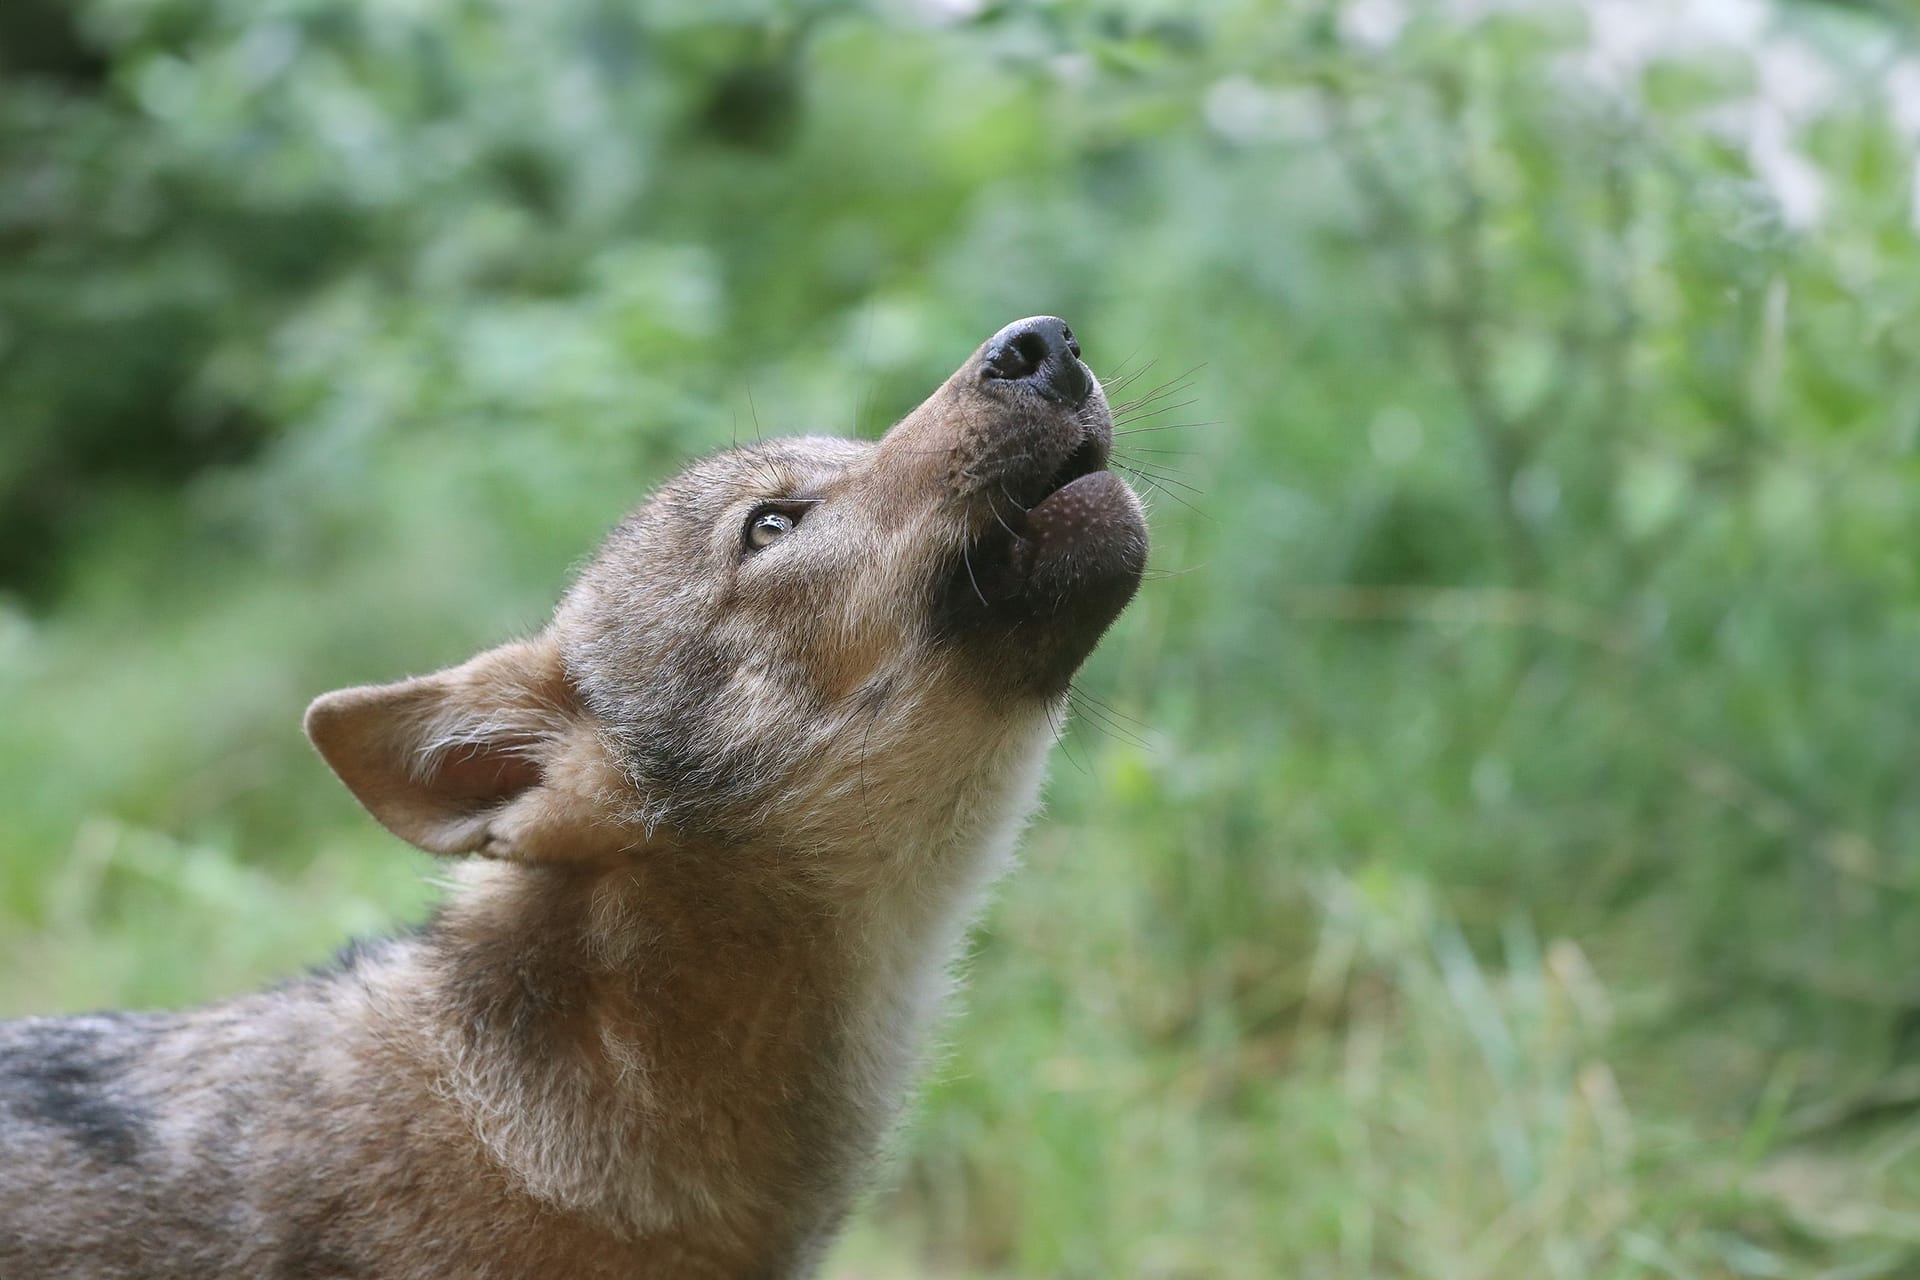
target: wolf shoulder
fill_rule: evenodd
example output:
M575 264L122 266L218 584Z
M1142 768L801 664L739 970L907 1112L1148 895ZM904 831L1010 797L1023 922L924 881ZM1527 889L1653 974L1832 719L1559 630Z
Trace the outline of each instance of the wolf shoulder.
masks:
M301 1157L341 1141L335 1126L322 1119L355 1082L322 1079L311 1064L330 1055L313 1013L329 980L315 978L296 991L269 992L180 1014L107 1013L0 1021L0 1274L9 1280L295 1274L280 1266L296 1237L312 1234L295 1205L325 1203L325 1194L303 1175L313 1163Z

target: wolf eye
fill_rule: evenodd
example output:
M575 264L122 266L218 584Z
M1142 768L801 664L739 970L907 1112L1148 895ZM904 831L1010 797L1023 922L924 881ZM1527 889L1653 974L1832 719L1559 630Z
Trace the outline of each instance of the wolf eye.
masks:
M745 537L748 548L752 550L762 549L793 530L796 525L796 516L782 511L761 509L749 517Z

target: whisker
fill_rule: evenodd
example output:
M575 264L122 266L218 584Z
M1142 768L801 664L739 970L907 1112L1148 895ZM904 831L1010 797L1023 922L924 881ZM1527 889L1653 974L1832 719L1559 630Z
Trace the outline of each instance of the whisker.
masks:
M1185 390L1194 374L1206 366L1204 362L1190 368L1175 378L1161 384L1152 390L1113 409L1116 415L1129 409L1137 408Z
M983 495L986 499L990 510L996 521L1008 534L1016 539L1020 536L1007 523L998 511L997 505L992 498L991 494L983 491ZM1006 495L1010 503L1014 502L1010 495ZM1005 491L1004 483L1001 487L1004 495ZM1013 504L1017 507L1017 503Z
M1169 387L1177 385L1186 381L1205 364L1197 364L1179 374L1156 385L1153 391L1145 394L1157 394ZM1142 369L1142 373L1153 367L1153 363L1149 363L1149 365Z
M1186 475L1193 474L1190 469L1155 461L1143 461L1132 457L1130 452L1126 452L1116 449L1110 457L1115 457L1141 467L1178 475ZM1157 452L1155 451L1140 451L1144 452Z
M1192 387L1184 385L1165 389L1161 392L1151 395L1136 397L1110 406L1110 414L1117 419L1138 416L1151 408L1168 400L1177 395L1187 394L1192 391Z
M1116 424L1145 420L1196 404L1198 399L1191 399L1181 402L1165 404L1151 410L1143 409L1123 412L1113 416Z
M1120 377L1122 373L1133 360L1142 347L1138 344L1114 366L1111 372L1104 378L1100 378L1103 387L1111 380Z
M1205 497L1205 490L1194 484L1170 477L1153 468L1136 463L1126 464L1133 473L1160 483L1179 488L1200 497Z
M1145 751L1150 747L1143 733L1150 733L1155 726L1121 712L1077 685L1068 685L1068 699L1083 716L1090 716L1110 729L1126 743Z
M1113 393L1120 391L1152 369L1158 361L1154 359L1149 361L1138 369L1116 382L1102 381L1103 390L1111 397ZM1115 376L1118 376L1119 370L1115 369Z
M1115 437L1150 432L1197 428L1220 425L1222 420L1201 420L1191 422L1163 424L1146 427L1137 427L1113 431Z
M1049 723L1052 729L1054 745L1058 747L1077 771L1085 775L1088 771L1084 764L1074 758L1071 746L1066 740L1061 725L1055 716L1053 704L1048 703L1045 708Z
M1127 471L1149 488L1179 503L1201 518L1212 521L1212 517L1182 496L1163 486L1161 482L1121 465L1119 469Z
M1120 711L1109 702L1090 692L1076 682L1069 682L1069 693L1088 701L1116 718L1144 729L1151 730L1153 726L1148 722Z
M1151 394L1134 397L1110 406L1110 413L1117 418L1133 415L1175 396L1188 393L1193 389L1185 384L1163 388Z
M1094 719L1087 708L1075 705L1072 709L1075 717L1068 724L1073 728L1084 727L1144 753L1151 751L1151 746L1134 736Z
M963 561L976 594L983 606L991 607L979 585L970 561L970 550L968 544L963 542L962 546L963 554Z
M1115 740L1144 752L1152 751L1150 745L1139 736L1108 718L1098 709L1086 704L1075 702L1071 691L1068 696L1069 706L1079 717L1079 721Z

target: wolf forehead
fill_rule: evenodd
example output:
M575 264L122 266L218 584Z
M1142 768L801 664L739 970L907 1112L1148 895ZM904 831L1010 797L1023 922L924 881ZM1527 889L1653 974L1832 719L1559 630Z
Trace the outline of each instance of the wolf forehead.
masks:
M730 504L747 499L821 495L816 492L830 487L870 461L878 446L871 441L842 437L804 435L727 448L697 458L661 486L617 528L609 543L617 543L622 533L656 533L668 536L695 536Z
M569 672L602 710L625 701L635 682L671 674L683 695L739 684L779 662L797 676L820 675L829 693L844 693L849 675L871 669L883 644L899 645L924 618L930 568L916 563L911 539L885 535L902 514L901 503L873 486L874 442L837 437L803 436L726 449L693 461L618 524L578 575L556 614L555 625ZM805 542L756 558L744 542L748 520L767 504L790 504L804 530Z
M744 542L747 519L769 503L790 503L796 515L808 518L807 573L779 572L764 562L788 559L770 556L754 566L759 595L772 605L793 604L837 566L848 570L869 557L874 547L860 536L857 491L877 446L867 441L835 437L802 436L731 448L695 459L614 527L576 576L555 617L564 635L574 639L644 624L662 631L711 631L716 612L753 603L740 584L749 549ZM816 526L835 523L843 537L815 538ZM834 510L820 521L810 515L832 499Z

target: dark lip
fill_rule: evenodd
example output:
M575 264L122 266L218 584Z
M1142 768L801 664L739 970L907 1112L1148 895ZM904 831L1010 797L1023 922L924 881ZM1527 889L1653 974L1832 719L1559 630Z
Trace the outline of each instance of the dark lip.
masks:
M1089 429L1083 433L1080 441L1049 477L1037 500L1027 505L1028 512L1043 504L1068 484L1087 475L1106 470L1110 455L1110 443L1093 430Z
M1111 453L1111 425L1103 410L1097 412L1089 402L1077 410L1062 412L1063 407L1056 404L1046 416L1055 421L1028 450L1015 455L1020 460L998 481L998 496L1019 513L1032 510L1068 484L1088 474L1107 469Z
M1010 533L1015 540L1028 537L1028 518L1074 481L1107 470L1111 451L1110 443L1090 427L1084 429L1079 441L1042 482L1001 490L1008 502L1006 511L1002 514L995 503L997 517L983 532L982 542L989 545L996 541L994 534L999 533L1003 542Z
M996 503L995 516L975 538L975 553L988 562L999 560L1021 560L1021 547L1027 547L1033 534L1033 515L1042 513L1058 493L1075 482L1106 471L1115 446L1101 431L1086 425L1081 431L1081 437L1041 483L1001 491L1008 501L1004 510Z
M1085 382L1084 392L1070 401L1029 384L1002 384L994 398L1001 401L1010 420L1004 453L990 465L998 472L975 489L975 521L968 552L976 569L985 564L1004 569L1015 579L1032 552L1032 539L1043 536L1044 514L1058 509L1048 506L1062 491L1087 477L1108 472L1113 445L1111 416L1091 370L1075 359ZM1011 579L995 573L1010 593L1018 590Z

